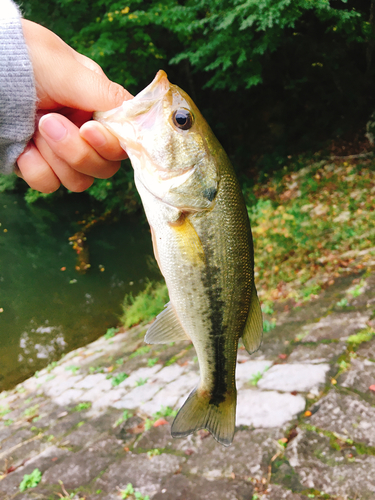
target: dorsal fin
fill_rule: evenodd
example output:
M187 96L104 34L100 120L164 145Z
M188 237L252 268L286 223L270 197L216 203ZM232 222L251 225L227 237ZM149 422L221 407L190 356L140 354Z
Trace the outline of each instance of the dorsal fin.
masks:
M190 340L183 328L170 301L165 307L165 308L156 318L154 322L148 330L144 339L146 343L153 344L164 344L176 341L186 340Z
M253 284L251 303L249 312L248 316L242 336L242 340L245 347L249 354L255 352L260 346L262 340L263 328L263 324L262 313L260 305L255 286Z

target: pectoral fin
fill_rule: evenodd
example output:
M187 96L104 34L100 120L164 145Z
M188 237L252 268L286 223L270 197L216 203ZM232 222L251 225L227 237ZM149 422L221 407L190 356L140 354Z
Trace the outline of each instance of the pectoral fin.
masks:
M144 339L146 343L153 344L164 344L176 341L190 340L183 328L170 301L164 309L156 318L154 322L148 330Z
M262 340L263 326L262 313L259 301L256 290L253 284L252 297L250 309L242 337L242 340L247 351L250 354L257 350L260 346Z

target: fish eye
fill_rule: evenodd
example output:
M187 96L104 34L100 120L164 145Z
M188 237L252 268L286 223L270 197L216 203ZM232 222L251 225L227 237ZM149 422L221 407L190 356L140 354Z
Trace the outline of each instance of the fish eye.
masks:
M182 108L175 111L174 112L172 116L172 120L174 125L180 129L185 130L187 130L191 128L193 124L193 116L189 110Z

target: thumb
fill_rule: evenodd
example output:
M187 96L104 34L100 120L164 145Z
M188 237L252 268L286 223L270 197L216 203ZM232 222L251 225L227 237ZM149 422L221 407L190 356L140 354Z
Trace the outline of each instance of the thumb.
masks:
M78 53L55 34L42 26L27 20L22 20L23 30L33 67L38 99L38 109L54 109L62 107L68 107L91 112L98 110L107 110L119 106L124 101L132 97L123 87L109 80L99 66L92 60Z
M89 59L87 61L83 61L73 58L71 61L71 74L75 77L70 79L69 83L66 88L60 87L60 91L65 95L60 95L60 103L66 106L91 112L96 111L105 111L120 106L124 100L132 99L132 95L120 85L108 79L107 77L98 65Z

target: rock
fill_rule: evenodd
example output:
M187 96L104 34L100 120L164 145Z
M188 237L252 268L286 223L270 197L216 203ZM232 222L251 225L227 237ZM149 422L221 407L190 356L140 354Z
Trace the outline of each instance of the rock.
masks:
M263 375L265 371L271 367L273 363L272 361L260 360L250 360L243 363L238 363L236 366L236 381L237 389L241 388L245 385L249 383L254 376Z
M319 322L306 325L305 330L309 332L303 339L306 342L318 342L324 340L346 340L347 337L367 327L367 322L369 319L369 314L358 311L351 312L333 313L326 317L322 318Z
M220 445L203 429L181 439L173 439L170 433L173 416L166 417L163 425L145 430L145 421L166 406L178 409L198 382L199 376L194 349L182 350L181 346L153 346L147 354L131 356L141 345L139 334L146 328L139 327L116 336L110 341L103 338L66 356L52 369L44 370L13 390L0 395L0 500L49 500L62 494L60 479L71 495L77 487L86 500L118 500L128 483L132 483L135 491L154 500L252 500L257 495L260 500L305 500L317 492L338 500L358 499L367 500L375 498L375 396L368 388L375 380L375 339L359 345L351 356L347 368L337 379L337 384L326 384L327 377L336 375L339 355L348 362L347 337L365 327L375 307L375 274L367 277L361 295L350 299L351 310L338 307L337 303L355 284L351 275L340 279L321 294L318 299L286 312L275 312L277 327L264 335L262 347L250 357L243 349L239 349L236 377L238 391L236 431L233 444L227 448ZM43 474L42 482L34 488L20 494L19 485L25 474L29 474L38 467ZM120 372L131 375L118 386L111 382ZM183 356L167 367L162 364L182 352ZM305 413L305 394L311 404L311 415ZM155 366L147 366L147 357L159 359ZM76 376L68 369L74 365L78 371ZM97 371L110 373L92 373L94 359ZM91 407L76 405L91 401Z
M352 449L346 449L338 450L330 446L330 438L321 434L309 431L300 431L296 438L292 440L287 449L287 456L291 465L297 473L301 482L305 488L310 488L335 496L340 495L344 498L359 498L363 500L369 500L375 498L375 477L368 472L375 469L375 456L358 455L353 457Z
M369 387L375 384L375 362L365 359L355 358L350 360L350 368L339 377L338 382L342 387L354 389L366 395L371 402L375 403L375 393L369 390Z
M211 500L249 500L253 498L253 486L249 483L242 480L231 479L229 480L216 479L214 482L198 476L192 477L186 477L180 474L175 476L169 477L166 481L162 483L161 490L152 497L152 500L196 500L200 499Z
M340 435L346 436L356 442L365 443L366 445L375 446L375 408L355 394L342 394L333 388L328 394L319 401L318 406L318 411L313 414L309 421L310 424L324 430L338 433Z
M288 358L288 362L293 363L309 363L313 364L328 363L332 361L335 362L338 357L345 352L347 345L343 342L335 342L327 344L323 343L314 345L308 344L301 344L295 348Z
M243 390L238 394L237 405L237 412L236 425L244 425L259 428L281 427L297 416L297 414L303 411L305 407L305 401L303 397L298 395L285 394L281 394L275 391L264 391Z
M62 462L52 466L43 475L42 484L58 484L59 479L63 481L65 488L70 489L77 488L88 484L102 472L112 463L116 461L116 456L122 449L121 443L113 438L108 438L96 443L92 446L76 453L72 453Z
M326 375L329 370L329 364L309 364L282 364L273 366L272 368L265 373L258 383L258 387L261 389L268 389L279 390L285 392L291 392L295 391L300 392L307 392L316 387L325 383Z
M267 476L268 470L268 464L271 458L279 449L277 440L283 437L283 433L279 430L273 430L266 431L262 430L242 431L238 431L235 436L232 446L226 448L221 445L211 438L204 439L201 444L197 453L192 454L189 460L182 468L182 472L190 476L194 475L198 475L210 480L224 479L226 478L239 477L247 479L254 478L260 479Z
M158 455L150 458L145 454L139 455L129 452L125 458L118 460L110 466L106 472L96 481L96 488L101 489L107 493L118 493L118 490L125 489L128 483L132 483L133 487L141 491L142 494L152 496L160 489L160 485L174 474L178 474L182 463L185 461L185 457L179 457L167 454Z

